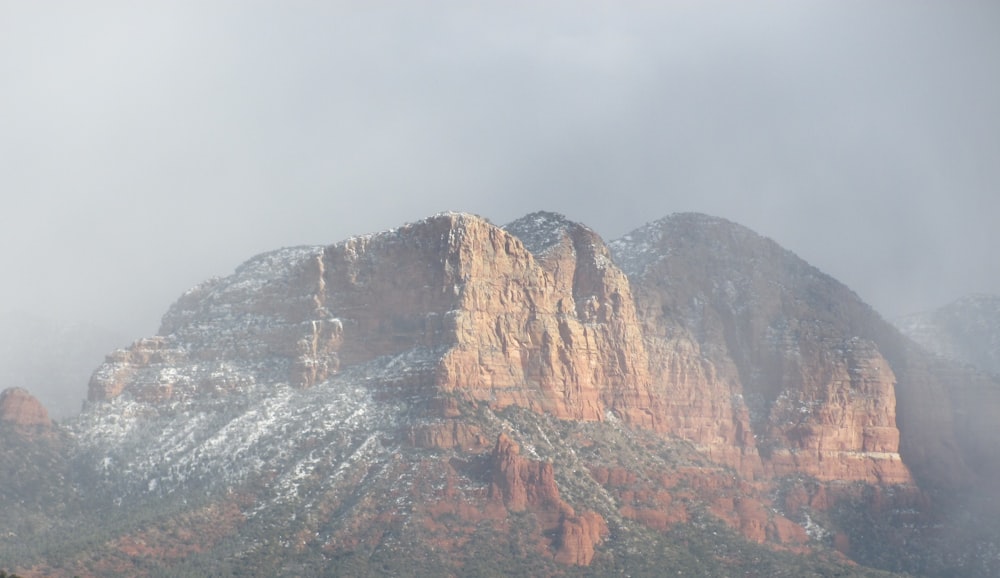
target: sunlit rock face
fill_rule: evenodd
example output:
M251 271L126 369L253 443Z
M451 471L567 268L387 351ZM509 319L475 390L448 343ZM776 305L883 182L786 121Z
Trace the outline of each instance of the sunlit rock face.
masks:
M436 375L427 377L436 393L489 402L496 407L514 405L533 408L562 418L600 420L607 409L619 409L625 414L637 395L628 393L648 386L648 378L636 369L635 356L643 354L626 278L612 265L602 244L591 253L578 254L572 247L537 258L518 237L477 217L447 213L385 235L362 238L327 250L330 307L344 320L343 364L368 357L417 350L437 355ZM564 235L556 241L564 246L574 241ZM635 355L618 352L621 347L633 347ZM586 294L573 293L582 286Z
M188 292L166 315L159 335L112 354L91 380L90 400L110 400L127 391L136 399L158 401L243 388L268 380L285 381L297 387L309 386L345 368L383 358L407 355L406 389L396 392L404 396L456 395L501 406L519 405L568 419L602 420L607 410L617 411L626 419L652 427L657 420L642 337L626 277L613 265L599 236L577 224L557 235L553 246L541 248L537 259L515 235L468 214L444 214L389 232L349 240L323 249L292 249L257 257L228 278L210 281ZM386 380L387 391L397 391Z

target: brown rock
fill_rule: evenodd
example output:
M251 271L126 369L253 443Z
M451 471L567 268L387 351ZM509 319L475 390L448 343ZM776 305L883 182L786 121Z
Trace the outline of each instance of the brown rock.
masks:
M844 357L830 359L826 364L819 363L803 372L802 385L795 391L784 392L775 402L771 409L769 438L782 448L771 455L770 464L778 475L803 472L822 480L858 480L887 484L905 484L914 481L899 455L899 434L895 418L895 376L888 363L872 343L852 339L845 346Z
M767 539L772 542L785 545L798 545L805 544L809 541L809 537L805 529L800 525L782 516L775 515L769 522L767 528Z
M768 515L767 511L759 501L748 498L741 498L735 500L734 508L738 522L738 528L741 534L749 540L759 543L763 543L767 539Z
M604 519L595 512L588 511L576 516L564 517L560 524L556 542L555 561L569 565L586 566L590 564L595 554L595 546L601 542L608 534L608 528Z
M48 430L52 427L52 423L44 406L26 390L14 387L0 392L0 424L8 425L23 431L43 431Z
M438 383L444 391L458 390L475 399L490 399L499 406L519 405L568 419L602 420L606 409L614 409L629 421L651 423L649 381L645 368L645 355L626 277L611 262L606 249L595 233L579 226L558 236L558 241L536 258L517 237L480 221L467 221L458 230L464 242L457 248L456 269L461 272L460 298L452 326L457 344L444 356Z
M527 459L519 455L519 446L506 435L502 433L498 438L491 457L492 484L490 490L490 497L501 499L506 507L512 511L523 511L529 508L544 508L560 510L564 507L555 482L552 464L548 462L541 462Z
M107 356L103 365L95 371L91 378L88 389L88 399L92 401L108 401L120 395L130 386L141 397L156 399L155 390L163 386L167 398L172 389L172 384L158 380L141 384L135 383L137 375L144 369L156 366L165 367L179 364L185 361L183 353L173 346L167 338L161 337L139 339L128 348L116 350ZM150 394L145 395L144 390L151 390Z
M399 384L408 392L421 388L501 407L516 405L568 419L603 420L607 410L615 411L629 422L653 427L658 401L652 396L641 330L635 314L627 278L611 262L605 244L590 230L575 224L557 232L554 243L535 256L518 237L479 218L460 214L444 214L383 234L353 239L326 249L324 256L324 306L342 321L343 332L337 353L344 367L382 357L395 356L417 351L433 355L422 369L414 367Z
M535 513L545 530L556 530L556 539L551 545L555 559L561 563L575 565L589 565L594 555L594 549L608 533L607 524L599 514L589 511L577 515L572 507L560 498L551 463L531 460L519 455L519 446L505 434L499 434L491 459L491 467L493 479L490 489L490 498L502 501L505 507L512 512L531 511Z

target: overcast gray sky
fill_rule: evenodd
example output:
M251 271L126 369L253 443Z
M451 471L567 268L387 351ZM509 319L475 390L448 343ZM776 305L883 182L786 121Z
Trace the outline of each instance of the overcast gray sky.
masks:
M888 317L936 306L970 292L1000 292L1000 3L895 1L679 2L470 2L38 1L0 0L0 253L2 309L23 309L48 317L94 321L136 337L154 333L163 312L183 291L208 277L225 274L254 254L282 246L333 243L354 234L385 229L444 210L475 211L501 224L536 209L554 210L587 224L609 239L675 211L701 211L734 220L770 237L846 283Z

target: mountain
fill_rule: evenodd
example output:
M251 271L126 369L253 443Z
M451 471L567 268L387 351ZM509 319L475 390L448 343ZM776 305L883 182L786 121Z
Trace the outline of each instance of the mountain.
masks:
M68 482L64 491L17 514L42 520L0 538L0 565L24 575L434 575L683 575L886 576L895 571L932 576L996 576L1000 541L994 485L1000 460L994 440L1000 388L997 380L927 355L840 284L765 238L724 219L688 214L666 217L607 244L592 229L553 213L533 213L501 228L473 215L450 213L324 247L287 248L254 257L227 277L209 280L186 293L165 314L158 334L111 353L91 377L84 413L44 436L24 436L20 427L4 430L0 443L20 445L22 455L44 455L43 439L61 439L47 466Z
M969 296L932 311L910 315L897 321L898 326L909 337L929 350L944 357L968 364L995 375L1000 375L1000 296L980 294Z

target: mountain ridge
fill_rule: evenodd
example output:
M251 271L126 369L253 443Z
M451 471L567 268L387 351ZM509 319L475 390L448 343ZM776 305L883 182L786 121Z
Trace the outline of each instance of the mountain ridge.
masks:
M287 248L253 257L228 277L209 280L184 294L165 314L159 334L112 353L91 379L86 409L68 427L74 438L73 458L88 499L78 520L114 512L96 544L63 547L62 563L76 573L136 574L146 567L198 570L216 566L253 574L296 566L302 574L390 574L400 556L431 574L465 571L487 563L523 574L654 572L630 552L659 552L676 565L704 572L769 571L804 564L814 571L857 563L856 575L877 575L875 568L932 574L952 563L954 548L935 531L949 496L963 488L983 491L1000 459L986 441L998 385L949 366L934 366L847 288L751 230L719 218L687 214L661 219L608 244L589 228L554 213L532 213L501 228L474 214L442 213L418 222L325 246ZM192 531L207 512L228 512L215 538L197 546L173 536ZM0 553L22 550L18 571L60 574L37 560L46 552L12 539ZM967 548L995 543L996 529L981 521L986 532ZM873 533L897 545L879 550L862 538ZM704 560L692 558L691 543L707 548ZM156 530L160 545L136 550ZM941 380L944 373L964 382L957 390ZM187 563L172 557L175 550L190 553ZM69 530L75 521L46 523Z

